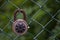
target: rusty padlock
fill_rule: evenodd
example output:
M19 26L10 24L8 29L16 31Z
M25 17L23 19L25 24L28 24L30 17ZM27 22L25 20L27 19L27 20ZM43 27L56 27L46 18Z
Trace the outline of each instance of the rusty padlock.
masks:
M21 9L17 9L14 14L14 18L13 27L12 28L14 32L18 35L22 35L26 33L28 29L29 28L27 23L26 20L26 16L25 12ZM17 12L21 12L23 14L24 18L22 19L16 19L17 13Z

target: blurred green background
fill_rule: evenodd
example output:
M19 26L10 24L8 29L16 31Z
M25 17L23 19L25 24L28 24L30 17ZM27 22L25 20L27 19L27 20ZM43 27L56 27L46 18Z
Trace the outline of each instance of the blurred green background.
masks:
M0 40L60 40L60 0L0 0ZM14 11L17 9L23 9L26 13L27 18L27 22L30 28L29 28L27 33L25 35L19 36L15 34L12 30L13 19L14 17L13 18L14 14ZM17 19L22 18L23 18L22 14L20 15L21 14L17 14Z

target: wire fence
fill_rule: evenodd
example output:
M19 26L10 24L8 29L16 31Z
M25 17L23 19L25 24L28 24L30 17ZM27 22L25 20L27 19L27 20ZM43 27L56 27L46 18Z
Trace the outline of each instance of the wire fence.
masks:
M27 3L27 1L30 1L39 7L39 10L35 12L35 14L31 18L29 18L31 20L28 22L29 25L31 25L32 22L34 22L43 28L41 30L38 30L38 32L36 34L29 33L30 35L33 35L33 37L32 40L40 40L40 39L38 39L38 37L40 38L39 36L45 31L47 31L51 35L50 37L52 36L53 39L52 40L60 40L60 39L57 38L57 35L59 35L60 34L60 32L56 34L54 34L53 32L48 30L48 28L46 28L51 22L54 21L54 20L57 21L57 23L60 23L60 21L54 17L60 12L60 10L57 10L57 12L56 13L54 13L54 15L51 14L50 12L43 8L44 7L48 0L40 0L40 1L36 1L36 0L26 0L21 5L24 6L25 3ZM5 30L7 27L12 28L10 27L12 24L13 23L13 17L11 19L10 16L7 16L7 15L3 15L7 17L7 20L9 20L8 23L5 24L5 25L2 23L2 24L0 24L1 27L2 27L2 24L5 26L3 28L0 28L0 32L3 33L0 35L0 38L4 37L5 38L5 36L7 36L7 38L6 38L7 40L24 40L24 39L17 39L20 38L22 36L16 35L12 32L10 33L5 32ZM40 12L42 9L48 16L52 18L44 25L35 19L33 17L36 17L36 15L38 15L38 12ZM12 5L13 7L17 9L20 9L20 6L18 6L12 2L11 0L7 0L0 6L0 8L4 8L4 6L8 6L6 4L9 4ZM59 0L55 0L56 1L56 3L59 3L60 1ZM4 12L0 12L4 14ZM27 15L27 17L30 17ZM12 36L14 36L13 38ZM45 40L47 40L46 38ZM2 35L5 35L5 36ZM41 1L41 2L40 1ZM42 3L41 3L42 2ZM40 3L41 3L41 4ZM9 25L10 25L10 26ZM31 28L31 27L30 27ZM53 35L53 36L52 35ZM8 39L9 38L9 39Z

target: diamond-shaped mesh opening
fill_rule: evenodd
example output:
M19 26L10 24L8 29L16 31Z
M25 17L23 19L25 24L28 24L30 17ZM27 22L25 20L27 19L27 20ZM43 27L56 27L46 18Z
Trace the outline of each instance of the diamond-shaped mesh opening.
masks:
M45 11L41 10L37 11L36 14L31 18L34 19L43 25L44 25L49 21L51 20L51 16L46 13ZM41 19L40 20L40 18L41 18ZM48 19L47 20L47 18L48 18ZM44 22L46 23L43 23Z

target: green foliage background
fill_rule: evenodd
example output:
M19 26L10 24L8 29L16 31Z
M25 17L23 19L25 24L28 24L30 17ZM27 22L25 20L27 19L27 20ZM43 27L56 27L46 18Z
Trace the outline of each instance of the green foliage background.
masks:
M26 15L27 15L27 23L28 23L28 25L30 26L30 28L26 34L22 36L20 36L16 40L33 40L33 38L38 34L38 32L39 32L44 29L43 28L51 19L54 19L46 26L45 31L42 32L37 38L38 40L54 40L54 39L57 40L58 39L60 40L60 22L55 20L55 19L52 18L52 17L49 15L49 13L53 16L55 14L57 13L57 11L59 11L58 14L54 18L56 18L57 20L60 20L60 14L59 13L60 13L59 9L60 9L60 3L57 2L56 0L47 0L46 4L45 5L43 0L34 0L35 2L39 3L39 5L41 4L42 5L44 4L44 6L41 8L39 6L32 1L31 0L0 0L0 28L3 29L3 31L1 31L1 33L0 33L0 40L14 40L15 37L17 37L17 35L12 31L12 22L11 21L13 21L14 12L16 9L20 8L20 9L23 9L26 12ZM17 20L18 18L22 18L23 16L19 14L19 15L17 15ZM37 23L37 22L41 23L43 26L40 25L40 24ZM32 22L30 23L30 21ZM44 11L44 10L46 10ZM47 13L47 12L49 12ZM37 20L35 21L35 20ZM36 21L38 21L36 22ZM46 0L45 0L46 1ZM5 4L4 4L5 3ZM47 12L46 12L47 11ZM30 24L29 23L30 23ZM9 36L10 35L10 36Z

